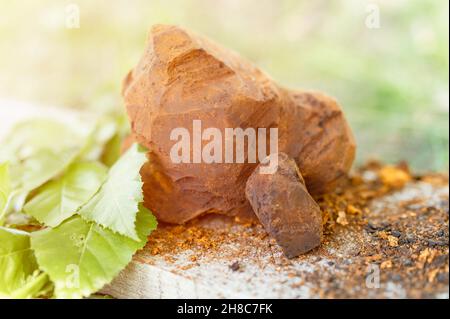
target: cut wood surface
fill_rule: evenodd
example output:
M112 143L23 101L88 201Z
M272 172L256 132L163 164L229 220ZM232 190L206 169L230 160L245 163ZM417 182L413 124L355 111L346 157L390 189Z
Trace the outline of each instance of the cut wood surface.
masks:
M149 238L147 246L136 254L132 262L111 284L104 288L101 292L117 298L347 298L449 298L448 247L448 179L444 175L430 174L424 177L411 179L404 187L388 191L368 202L363 212L352 215L339 212L338 217L325 235L323 244L309 253L293 259L286 259L281 250L260 225L243 225L228 217L209 216L182 226L161 225ZM0 135L4 135L8 127L20 119L46 115L63 120L72 120L75 113L60 109L40 107L36 109L33 105L0 100L0 115L3 127ZM364 183L376 178L376 174L368 168L361 175Z
M413 233L415 244L401 243L391 248L389 241L370 233L366 227L354 225L340 226L329 236L320 248L293 260L286 259L281 250L265 233L261 226L223 225L218 231L212 217L199 225L182 228L182 232L194 232L192 236L185 236L174 227L161 227L157 234L163 243L159 253L155 254L152 239L146 247L136 255L133 261L103 292L118 298L319 298L323 297L358 298L448 298L448 237L442 238L442 242L437 242L446 252L432 259L435 250L426 239L417 235L437 226L448 231L448 186L436 186L421 182L414 182L399 191L372 202L371 207L373 224L382 224L387 214L403 218L402 222L411 227L403 237ZM423 215L405 213L405 203L414 203L416 211L423 209ZM176 237L178 232L179 239L172 242L181 243L178 247L172 243L165 243L164 237ZM429 220L420 217L429 214L435 222L435 226L421 224ZM379 286L374 277L379 270ZM188 242L198 240L198 244ZM187 240L187 249L183 244ZM208 231L212 226L215 231Z

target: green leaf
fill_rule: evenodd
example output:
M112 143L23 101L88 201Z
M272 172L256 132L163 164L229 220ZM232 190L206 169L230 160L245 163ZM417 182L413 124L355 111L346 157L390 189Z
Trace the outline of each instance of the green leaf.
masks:
M125 114L119 115L121 116L116 116L115 121L117 128L116 133L106 144L103 152L101 157L101 161L106 165L110 167L119 159L121 155L122 145L124 140L126 136L130 134L130 126L127 118Z
M100 118L95 127L87 139L80 156L82 159L93 160L101 160L106 166L110 167L117 161L121 154L121 148L123 139L129 132L129 124L125 114L121 113L122 114L113 114Z
M2 223L3 216L5 213L5 211L11 191L11 185L9 173L9 164L7 163L0 163L0 226Z
M95 160L100 159L105 151L105 145L114 140L116 135L123 131L123 126L117 116L113 117L108 116L100 119L95 129L91 130L92 123L75 126L49 119L32 119L17 124L3 141L0 150L0 161L10 161L9 169L12 183L8 211L3 213L4 216L13 211L20 211L29 193L60 174L75 160ZM107 159L111 162L111 158Z
M0 297L19 298L31 298L39 295L40 292L48 282L47 275L39 272L35 257L30 247L30 237L28 233L22 231L0 227Z
M156 220L149 211L140 205L137 216L136 225L139 242L113 232L94 223L88 222L76 215L64 222L56 228L39 231L32 234L31 245L35 252L40 268L46 272L55 285L55 297L60 298L77 298L86 297L100 289L111 281L131 260L133 254L144 246L151 231L156 228Z
M12 167L12 178L15 182L14 188L19 188L25 191L30 191L42 185L65 170L73 161L76 157L79 151L77 148L72 148L59 151L54 151L50 149L41 149L37 151L31 156L27 158L17 165Z
M39 297L44 295L48 295L51 290L51 284L49 281L48 275L38 270L36 270L32 275L28 277L24 285L19 288L10 295L11 298L16 299L27 299Z
M81 145L85 138L84 134L80 134L81 128L75 129L66 124L54 120L46 119L31 119L19 123L15 125L6 137L2 139L2 146L0 150L0 162L9 160L12 165L19 161L32 155L38 151L43 149L47 149L57 153L61 150L72 148Z
M8 161L10 164L10 172L12 183L12 187L15 191L20 188L23 191L29 191L43 184L66 168L76 157L84 144L87 134L86 130L80 126L76 126L49 119L31 119L16 124L6 137L2 139L2 146L0 150L0 161Z
M10 172L12 183L11 204L9 208L17 211L21 210L29 192L41 186L48 181L62 173L75 159L79 151L78 149L73 148L57 152L49 149L41 149L29 157L15 164L10 166Z
M42 185L65 170L69 164L77 158L86 137L86 130L83 130L81 126L75 126L48 119L31 119L16 124L10 132L2 141L2 146L0 149L0 161L8 161L11 184L11 190L8 207L3 212L4 216L15 210L20 211L29 192Z
M106 144L114 137L117 132L117 126L115 122L108 117L99 120L87 138L80 154L80 158L87 160L97 160L101 157L104 150Z
M8 163L0 163L0 211L4 206L10 193L11 189L11 185L10 181Z
M104 180L107 173L106 167L97 162L83 162L72 164L67 170L61 178L52 181L46 184L38 190L38 192L23 208L26 213L32 216L41 223L52 227L56 227L63 221L75 214L78 208L88 201L97 191Z
M135 240L139 240L135 227L136 214L138 211L138 204L143 201L141 176L139 172L141 167L147 161L145 151L137 144L133 144L130 148L111 168L105 181L98 191L78 212L81 216L90 221L93 221L106 227L118 233L129 237Z

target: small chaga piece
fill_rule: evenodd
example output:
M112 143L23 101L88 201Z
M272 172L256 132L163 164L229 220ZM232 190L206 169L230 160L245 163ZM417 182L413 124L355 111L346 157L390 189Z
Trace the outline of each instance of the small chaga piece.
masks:
M405 170L398 167L388 165L381 168L378 172L378 174L383 184L389 187L394 188L401 188L412 179L411 175Z
M258 163L173 163L170 157L170 151L175 142L169 138L174 128L186 128L193 137L193 120L201 120L202 128L218 128L224 136L224 128L278 128L279 151L286 153L295 160L303 175L307 187L314 196L333 190L350 169L355 155L355 143L341 109L335 100L320 93L304 91L293 91L282 88L252 64L235 53L191 32L175 26L156 25L152 28L144 54L140 61L124 80L123 93L134 140L149 148L149 162L141 171L145 204L161 221L173 223L184 223L202 214L217 213L232 216L255 216L245 197L244 190L248 178ZM203 148L209 141L202 141Z
M295 257L308 251L320 245L322 234L322 221L320 208L308 192L306 188L302 177L294 160L290 158L284 153L279 153L278 158L278 170L273 174L261 174L259 168L256 169L247 181L245 193L247 198L260 221L270 236L272 236L282 248L286 256L289 258Z

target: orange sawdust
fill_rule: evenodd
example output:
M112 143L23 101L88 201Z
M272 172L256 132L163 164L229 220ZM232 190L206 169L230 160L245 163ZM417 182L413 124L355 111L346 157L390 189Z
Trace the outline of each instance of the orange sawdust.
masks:
M440 186L448 185L448 176L441 174L428 174L420 176L411 174L405 163L395 166L385 166L377 162L371 162L355 171L344 184L333 193L316 198L323 213L324 237L321 247L293 260L288 260L280 254L273 261L281 271L287 271L287 277L294 280L293 286L300 287L304 283L314 283L313 293L323 298L365 296L377 297L377 291L369 291L360 285L364 282L368 265L374 264L380 267L381 280L402 284L408 297L413 298L431 297L432 293L447 286L449 281L448 218L448 195L432 206L420 198L396 202L395 211L389 208L374 213L371 202L401 189L410 183L422 182ZM172 256L187 250L195 251L196 255L190 257L191 264L183 266L181 270L190 268L201 262L207 262L207 258L227 258L230 265L254 256L255 247L262 252L269 247L276 247L276 243L268 236L261 225L248 223L234 230L235 220L231 219L217 227L205 227L201 218L184 225L163 225L151 234L146 249L151 255ZM296 260L312 260L317 262L324 259L330 264L329 269L298 274L290 266ZM329 254L332 250L348 244L353 248L346 255L340 256ZM233 242L237 243L241 249L224 253L223 248ZM241 268L246 265L240 262Z

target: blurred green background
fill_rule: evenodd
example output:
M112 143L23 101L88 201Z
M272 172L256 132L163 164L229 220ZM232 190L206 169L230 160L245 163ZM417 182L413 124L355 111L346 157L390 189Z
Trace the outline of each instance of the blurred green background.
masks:
M359 163L371 157L391 162L406 160L417 170L448 170L449 134L449 51L449 2L441 0L330 1L256 0L204 0L176 1L136 0L18 1L0 0L0 98L13 99L101 112L111 108L123 108L120 93L121 82L127 71L135 65L144 49L147 34L151 25L157 23L178 24L203 34L237 51L258 65L280 83L290 87L307 88L322 90L335 97L341 102L357 138ZM377 4L380 15L380 28L368 28L365 23L369 13L369 4ZM80 15L80 28L67 28L66 24L72 3L78 6Z

